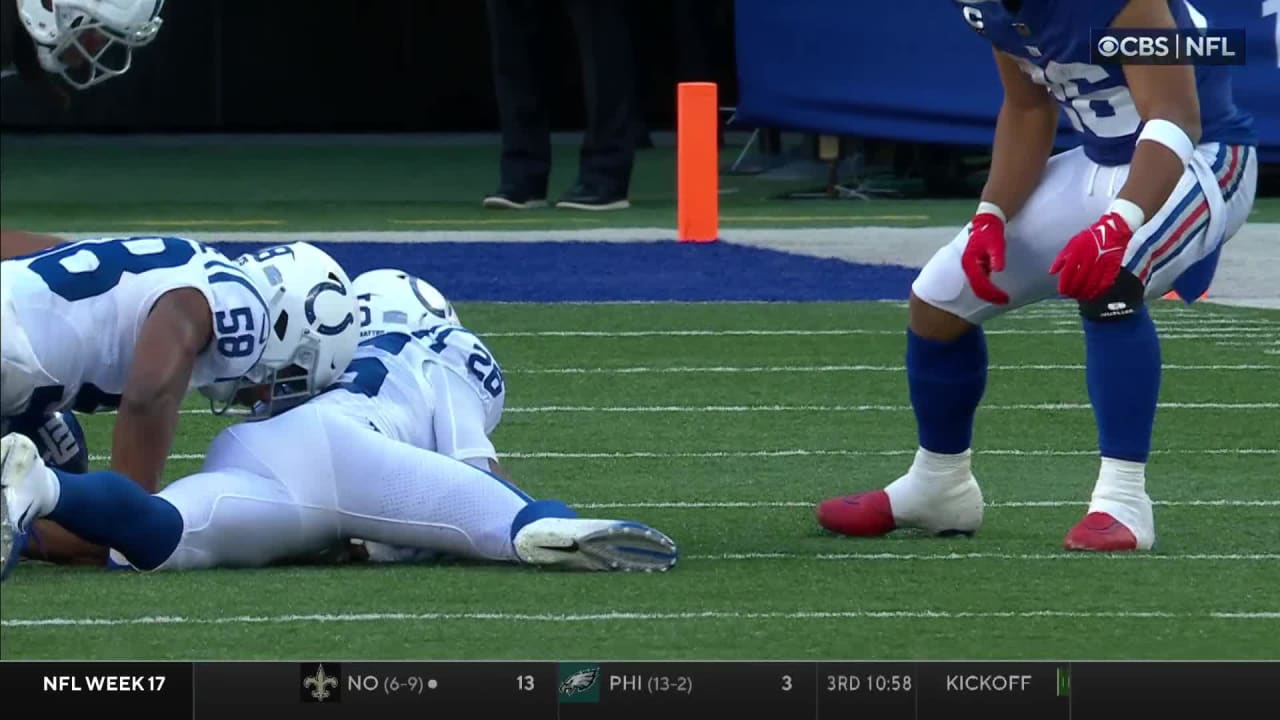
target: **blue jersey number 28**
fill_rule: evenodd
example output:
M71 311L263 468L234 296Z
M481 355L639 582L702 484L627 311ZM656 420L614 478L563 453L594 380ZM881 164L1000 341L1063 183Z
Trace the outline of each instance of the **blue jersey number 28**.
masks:
M176 238L164 237L145 237L115 240L104 242L84 242L49 251L31 261L29 266L48 286L54 293L69 301L79 301L106 293L118 285L124 273L138 274L154 269L178 267L190 261L197 251L193 244ZM139 252L133 251L154 249L159 251Z

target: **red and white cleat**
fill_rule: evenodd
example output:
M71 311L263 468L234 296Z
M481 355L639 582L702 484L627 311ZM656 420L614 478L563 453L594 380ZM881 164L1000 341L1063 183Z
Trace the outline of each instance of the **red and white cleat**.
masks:
M860 537L878 537L893 531L897 526L894 519L888 494L883 490L873 490L850 495L827 499L817 506L816 513L818 522L827 530L844 535Z
M1150 544L1142 548L1133 531L1110 514L1105 512L1090 512L1067 533L1064 543L1064 549L1076 551L1117 552L1150 549Z
M827 530L844 535L860 537L878 537L900 528L916 528L935 536L972 535L981 527L984 508L983 496L975 478L962 465L960 472L938 473L914 466L908 473L882 489L828 499L817 506L816 513L818 521Z

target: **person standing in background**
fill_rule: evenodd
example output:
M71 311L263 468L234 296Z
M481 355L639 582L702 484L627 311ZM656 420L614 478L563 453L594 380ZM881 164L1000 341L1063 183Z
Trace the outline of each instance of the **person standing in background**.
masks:
M561 197L556 207L585 210L610 210L630 208L628 196L634 158L634 102L633 57L624 0L564 0L575 29L582 64L587 125L581 146L577 181ZM544 67L545 53L539 42L550 17L548 0L487 0L492 46L492 62L502 138L499 190L483 199L485 208L526 209L545 207L551 163L551 149Z

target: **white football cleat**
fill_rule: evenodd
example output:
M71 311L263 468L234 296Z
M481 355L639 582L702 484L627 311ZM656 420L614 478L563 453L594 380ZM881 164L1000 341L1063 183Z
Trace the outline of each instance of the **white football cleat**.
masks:
M612 520L566 518L544 518L529 523L518 532L513 541L515 552L522 563L533 565L563 566L570 569L596 571L666 571L676 564L678 553L675 542L660 531L640 523Z
M26 534L41 508L51 505L50 498L57 496L52 474L47 469L32 440L24 435L11 433L0 439L0 580L4 580L17 564Z

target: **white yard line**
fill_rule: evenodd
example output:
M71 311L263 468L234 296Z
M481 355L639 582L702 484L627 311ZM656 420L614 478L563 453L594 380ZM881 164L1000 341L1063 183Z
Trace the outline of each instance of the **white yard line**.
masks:
M845 457L890 457L915 455L915 449L869 451L865 450L781 449L782 450L664 452L648 451L604 452L517 451L498 454L503 458L536 459L656 459L681 458L806 457L828 456ZM1152 455L1263 455L1268 456L1280 454L1280 448L1205 448L1196 449L1152 450ZM1097 450L1051 450L992 449L975 452L979 456L1054 457L1097 456ZM169 460L199 460L205 457L204 453L178 453L169 455ZM96 461L110 460L108 456L95 453L90 459Z
M722 562L731 561L774 560L865 561L936 561L949 562L975 560L1030 561L1034 562L1068 560L1100 562L1157 561L1174 561L1249 562L1280 560L1280 554L1183 554L1165 555L1149 553L1113 553L1107 554L1066 552L1051 554L979 553L920 554L916 553L812 553L759 552L692 555L682 556L681 561Z
M778 337L801 336L904 336L905 329L840 328L836 329L770 329L764 328L742 329L723 329L659 328L640 330L504 330L481 332L483 338L585 338L608 339L658 337ZM1224 325L1209 327L1185 327L1161 334L1162 338L1190 339L1229 336L1247 337L1266 336L1275 326ZM1034 337L1063 335L1077 336L1082 333L1078 327L1050 329L986 329L985 334L991 336L1005 335ZM1192 330L1202 330L1206 332L1188 332Z
M1233 611L1227 610L1196 612L1146 611L1119 611L1097 612L1043 609L1018 611L876 610L821 610L774 612L728 611L654 612L609 611L605 612L550 614L495 612L433 613L378 612L358 613L217 616L211 617L161 616L127 617L75 617L11 618L0 621L0 626L8 628L54 627L237 625L319 624L365 622L415 623L440 622L556 623L706 620L771 620L784 621L855 620L1060 619L1111 619L1270 620L1280 619L1280 611Z
M505 408L504 414L610 413L630 414L693 413L776 413L799 412L832 413L873 412L905 412L913 410L910 405L874 404L857 405L673 405L651 406L600 406L556 405ZM1174 410L1193 409L1246 410L1280 409L1280 402L1231 403L1227 402L1168 402L1158 404L1159 409ZM995 404L981 406L980 411L1075 411L1093 409L1089 403L1029 403L1025 404ZM205 408L189 408L179 411L184 415L213 415L212 410ZM247 415L243 410L234 410L225 414L233 417ZM111 415L115 411L108 411L100 414Z
M792 449L737 451L672 451L576 452L536 451L500 453L500 457L534 459L633 459L806 457L832 456L837 457L885 457L914 456L916 450L912 448L897 450L809 449ZM1058 450L988 449L976 451L975 456L1052 457L1097 456L1097 449L1079 450ZM1207 448L1195 449L1153 450L1152 455L1278 455L1280 451L1274 448Z
M575 509L745 509L802 507L813 508L817 500L778 500L774 501L651 501L595 502L573 503ZM1156 500L1153 504L1159 507L1280 507L1280 499L1214 499L1210 500ZM1050 508L1087 506L1087 500L1028 500L1018 501L986 502L986 508Z
M591 374L617 375L640 374L688 374L697 373L720 374L865 372L905 372L905 367L900 365L884 365L858 364L852 365L734 366L677 366L579 367L513 368L507 373L513 375L568 375ZM1250 372L1262 370L1280 370L1279 364L1166 364L1161 368L1165 371L1191 371L1198 372L1211 371ZM1083 364L1030 364L1000 365L989 365L989 371L1074 371L1086 369Z
M904 412L913 410L910 405L879 405L688 405L652 406L538 406L505 408L504 413L521 414L573 413L755 413L822 412L838 413L851 412ZM1280 402L1234 403L1210 402L1171 402L1158 404L1159 409L1204 409L1237 410L1280 409ZM979 410L992 411L1043 411L1092 410L1091 403L1032 403L1028 404L984 405Z

